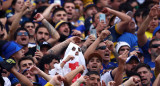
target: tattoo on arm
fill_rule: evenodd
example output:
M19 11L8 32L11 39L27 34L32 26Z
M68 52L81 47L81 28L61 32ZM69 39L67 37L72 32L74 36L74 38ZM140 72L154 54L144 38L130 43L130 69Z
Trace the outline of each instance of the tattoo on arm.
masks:
M47 28L49 32L52 37L56 34L54 33L57 32L53 26L45 19L45 21L43 23Z

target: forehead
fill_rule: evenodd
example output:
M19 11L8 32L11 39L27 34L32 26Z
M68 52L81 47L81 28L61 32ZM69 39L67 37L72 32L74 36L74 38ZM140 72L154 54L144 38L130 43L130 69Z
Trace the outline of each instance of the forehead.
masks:
M160 44L160 40L156 40L158 41L153 41L152 44Z
M25 26L30 25L35 25L31 22L27 22L25 25Z
M104 42L102 42L97 46L106 46Z
M56 12L55 15L60 14L66 14L66 12L62 10L60 10Z
M95 56L93 57L88 61L95 60L99 60L99 58Z
M70 6L75 7L74 3L68 2L67 4L66 2L64 6Z
M24 30L19 30L21 31L17 31L20 32L27 32Z
M42 27L41 26L38 30L38 32L45 32L49 33L47 29L48 28Z
M24 2L24 0L17 0L17 2Z
M100 78L100 76L95 74L91 74L89 77L91 78L92 77L96 78Z
M30 60L29 59L21 61L20 65L21 63L21 65L29 63L34 63Z
M146 67L142 67L138 69L137 72L148 71L149 71Z

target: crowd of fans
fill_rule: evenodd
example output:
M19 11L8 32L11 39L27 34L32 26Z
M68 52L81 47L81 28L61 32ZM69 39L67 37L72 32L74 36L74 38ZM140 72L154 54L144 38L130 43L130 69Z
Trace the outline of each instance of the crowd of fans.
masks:
M159 0L0 0L0 86L160 86L160 25L159 27L160 9Z

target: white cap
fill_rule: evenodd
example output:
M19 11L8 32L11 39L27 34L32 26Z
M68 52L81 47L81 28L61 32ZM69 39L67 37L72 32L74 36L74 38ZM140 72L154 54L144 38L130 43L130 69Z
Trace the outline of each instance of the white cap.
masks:
M130 45L126 42L124 42L120 41L122 42L117 42L117 44L115 48L116 48L116 52L120 51L119 50L122 46L126 46L126 45L130 47Z

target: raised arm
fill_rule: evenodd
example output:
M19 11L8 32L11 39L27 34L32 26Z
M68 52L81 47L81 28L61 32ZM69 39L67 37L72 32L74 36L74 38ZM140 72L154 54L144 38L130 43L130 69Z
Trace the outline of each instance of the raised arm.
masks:
M158 15L158 10L157 12L158 8L158 5L156 5L152 7L150 11L148 16L147 17L141 25L137 32L138 42L139 46L141 46L141 47L145 45L147 41L147 36L145 35L145 31L146 31L150 22L153 18L154 17L157 15Z
M80 41L80 38L75 36L73 37L72 37L54 46L46 52L49 54L50 53L51 54L60 55L64 49L66 49L70 42L76 43Z
M106 30L103 30L100 35L89 47L84 54L85 59L88 60L88 56L95 51L99 43L105 39L109 34L110 36L110 31Z
M117 71L112 70L115 72L116 72L114 76L113 72L112 74L114 77L115 75L114 80L116 82L115 85L116 86L120 85L123 81L123 74L125 69L126 61L126 60L128 56L129 51L125 50L127 51L124 51L124 53L118 57L118 66Z
M41 22L46 26L48 31L51 36L51 37L47 42L51 44L55 44L59 39L60 38L59 34L53 26L44 18L42 14L38 13L37 13L34 18L37 19L34 21L38 22L42 21Z
M64 76L66 78L66 82L69 84L71 84L72 81L75 76L82 71L86 69L83 67L85 66L81 65L79 67L73 70Z
M19 26L19 22L24 13L25 9L26 11L28 6L29 8L30 2L30 0L27 0L24 5L24 6L20 12L14 15L15 17L15 18L12 23L11 26L10 30L9 31L9 37L8 35L9 39L8 37L9 41L14 40L14 34L17 29Z
M60 7L60 4L54 3L53 3L47 8L46 8L42 15L45 16L43 17L49 21L52 21L51 15L50 15L54 8L55 7Z
M36 66L33 66L29 69L33 74L37 74L44 78L46 81L50 81L52 78L52 77L48 75L41 70L37 67Z
M127 28L128 30L128 26L127 25L131 19L132 18L124 13L111 9L107 7L105 8L104 8L102 12L107 13L109 13L110 15L110 13L114 15L115 15L121 19L121 20L117 25L117 29L119 33L123 33Z

